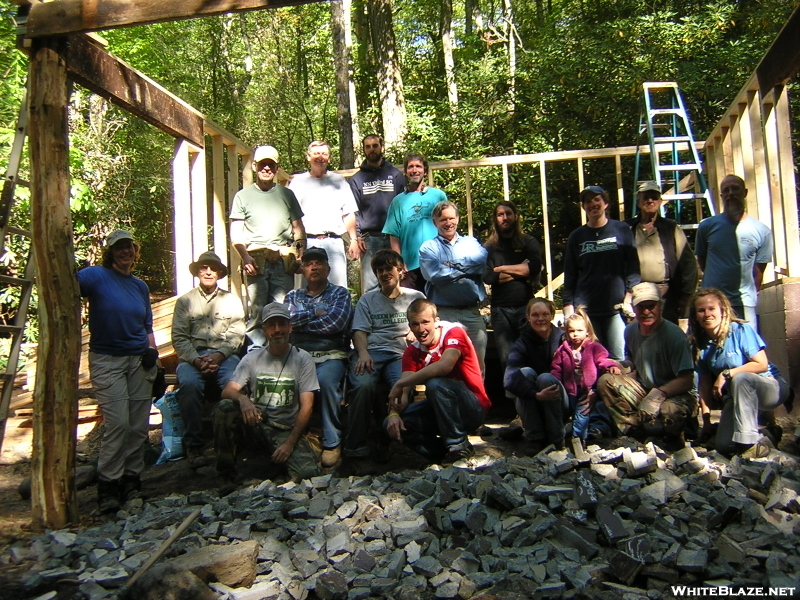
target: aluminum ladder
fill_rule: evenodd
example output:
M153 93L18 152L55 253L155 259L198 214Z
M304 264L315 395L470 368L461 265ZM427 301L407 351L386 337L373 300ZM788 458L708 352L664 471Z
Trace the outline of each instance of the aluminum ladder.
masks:
M642 84L643 90L640 115L634 177L635 181L633 192L634 198L640 181L648 179L656 181L663 193L662 215L668 207L672 217L685 229L695 229L703 218L714 215L715 211L702 169L702 163L696 147L687 111L678 84L674 82L646 82ZM649 146L651 177L640 177L641 156L643 146ZM687 214L682 208L682 202L694 203L694 214ZM637 207L634 202L634 215Z

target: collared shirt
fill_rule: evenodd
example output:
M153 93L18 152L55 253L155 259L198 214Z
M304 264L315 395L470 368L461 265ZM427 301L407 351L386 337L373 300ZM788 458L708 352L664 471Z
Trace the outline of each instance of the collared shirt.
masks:
M346 358L350 348L350 334L353 315L353 309L349 292L346 288L328 282L322 292L316 295L311 295L306 288L291 290L286 296L284 300L290 311L293 329L291 337L293 343L310 353L317 363L332 358ZM318 315L317 310L325 310L324 314Z
M308 171L294 176L289 185L289 189L294 192L303 212L303 224L308 235L334 234L341 237L346 231L344 223L344 217L349 214L357 212L358 208L350 186L343 176L333 172L327 172L320 178L313 177Z
M177 299L174 310L172 325L172 344L180 360L191 363L199 356L198 349L212 349L223 354L226 358L238 351L244 340L244 314L241 302L233 293L217 288L212 294L205 294L199 286Z
M457 235L451 242L438 235L433 239L423 243L420 249L420 266L423 276L427 281L425 290L426 296L438 306L464 306L482 302L486 296L482 278L487 258L487 251L474 237Z

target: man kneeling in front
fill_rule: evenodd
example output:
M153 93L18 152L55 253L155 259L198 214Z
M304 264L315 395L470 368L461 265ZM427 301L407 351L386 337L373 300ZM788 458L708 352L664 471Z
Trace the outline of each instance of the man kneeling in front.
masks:
M427 299L421 298L412 302L407 311L409 326L417 341L405 350L402 360L402 374L389 393L389 415L384 423L390 437L408 446L432 462L445 465L471 457L474 451L467 436L483 424L491 404L485 390L475 349L465 331L460 325L439 320L436 305ZM413 402L415 386L421 384L426 386L425 399Z
M222 393L222 400L214 410L214 430L217 474L227 485L235 484L237 480L236 458L237 441L244 437L253 445L269 453L274 463L286 466L291 478L296 481L318 475L317 457L305 435L312 412L314 393L319 387L314 362L308 353L289 342L291 331L289 308L279 303L271 303L264 307L262 314L262 328L267 340L267 346L257 351L250 352L242 359Z

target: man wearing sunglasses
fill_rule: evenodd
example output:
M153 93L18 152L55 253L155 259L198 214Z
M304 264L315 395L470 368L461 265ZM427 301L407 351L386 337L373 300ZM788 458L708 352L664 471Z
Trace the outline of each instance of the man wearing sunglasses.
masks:
M259 146L253 152L254 184L236 192L230 213L232 242L241 257L247 281L247 290L249 301L249 311L245 333L253 344L263 346L266 339L261 327L260 317L263 307L272 302L283 302L284 297L293 286L293 276L306 245L306 235L302 220L303 214L294 192L276 182L280 155L273 146Z

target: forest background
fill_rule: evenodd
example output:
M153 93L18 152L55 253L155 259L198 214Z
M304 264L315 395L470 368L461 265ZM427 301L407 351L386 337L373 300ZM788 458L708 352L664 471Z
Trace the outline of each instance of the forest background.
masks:
M251 145L272 144L281 152L281 166L290 173L305 171L305 148L312 139L328 139L333 149L331 168L359 166L360 135L377 132L387 137L387 158L400 165L406 150L422 151L431 160L479 158L486 156L633 145L637 140L642 81L678 81L687 103L697 141L706 138L799 2L778 0L393 0L344 0L101 32L111 51ZM70 102L72 207L78 261L93 261L105 233L116 227L130 228L142 243L142 259L136 270L154 292L171 293L173 285L172 138L75 85ZM26 77L27 58L15 49L14 5L0 0L0 169L5 170ZM576 166L568 163L548 170L549 213L556 260L569 232L580 223ZM527 231L542 240L539 170L529 166L510 169L511 198L522 208ZM491 209L502 196L502 173L499 168L473 170L472 192L476 235L483 236L491 226ZM614 188L613 163L586 163L587 182ZM463 178L438 173L436 184L463 206ZM0 263L6 273L17 271L23 243L13 239ZM18 187L15 223L23 228L30 217L27 189ZM14 289L0 290L0 305L6 305ZM625 188L633 188L631 163L624 164L630 175ZM794 115L800 105L790 90ZM344 47L351 53L349 62L341 60Z

